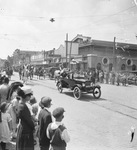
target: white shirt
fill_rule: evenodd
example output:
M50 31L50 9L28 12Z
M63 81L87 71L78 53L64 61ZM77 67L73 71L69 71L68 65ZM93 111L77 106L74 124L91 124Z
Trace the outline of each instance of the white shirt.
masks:
M65 141L67 144L70 140L70 138L68 134L67 129L64 129L61 135L61 139ZM61 125L65 126L64 125L62 122L58 122L56 121L52 123L51 126L52 129L56 129ZM46 132L47 132L47 137L50 138L49 135L49 130L48 132L49 125Z

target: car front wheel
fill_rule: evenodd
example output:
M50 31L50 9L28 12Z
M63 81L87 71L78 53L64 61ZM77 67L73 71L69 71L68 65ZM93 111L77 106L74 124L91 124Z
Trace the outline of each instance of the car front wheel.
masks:
M61 94L63 90L63 89L61 84L60 81L57 85L58 90Z
M75 87L73 91L74 98L76 99L80 99L81 95L81 91L79 87Z
M96 87L95 87L93 91L93 94L94 98L99 99L101 95L101 91L100 88Z

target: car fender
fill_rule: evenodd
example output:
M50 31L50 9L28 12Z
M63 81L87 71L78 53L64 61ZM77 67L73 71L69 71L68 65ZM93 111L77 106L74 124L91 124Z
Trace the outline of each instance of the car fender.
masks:
M99 88L100 90L101 86L99 85L95 85L94 88Z
M77 84L73 86L72 91L75 87L79 87L81 90L82 86L83 85Z
M60 83L61 83L60 79L58 82L57 80L56 86Z

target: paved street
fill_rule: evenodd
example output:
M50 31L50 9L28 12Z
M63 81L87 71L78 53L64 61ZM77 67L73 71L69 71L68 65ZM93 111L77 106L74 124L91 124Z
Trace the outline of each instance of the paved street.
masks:
M61 95L56 88L54 80L45 79L37 80L35 77L34 80L28 81L28 85L30 85L34 91L34 95L37 99L38 103L42 96L51 96L53 105L52 104L51 111L56 107L60 106L64 107L66 111L65 113L65 117L63 121L67 128L70 135L71 139L70 143L68 143L67 150L132 150L137 149L137 135L135 134L134 142L130 143L130 134L128 134L129 130L130 130L131 126L137 127L137 98L136 94L137 88L136 86L126 86L128 87L111 85L101 84L102 95L100 99L96 100L90 95L83 95L81 100L77 100L73 97L72 93L65 89ZM15 72L12 78L12 82L19 79ZM35 148L38 150L38 144Z

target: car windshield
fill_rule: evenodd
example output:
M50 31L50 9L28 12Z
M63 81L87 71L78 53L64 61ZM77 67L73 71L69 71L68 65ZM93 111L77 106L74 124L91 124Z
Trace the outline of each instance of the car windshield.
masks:
M74 73L73 77L76 78L85 79L85 76L82 74Z

